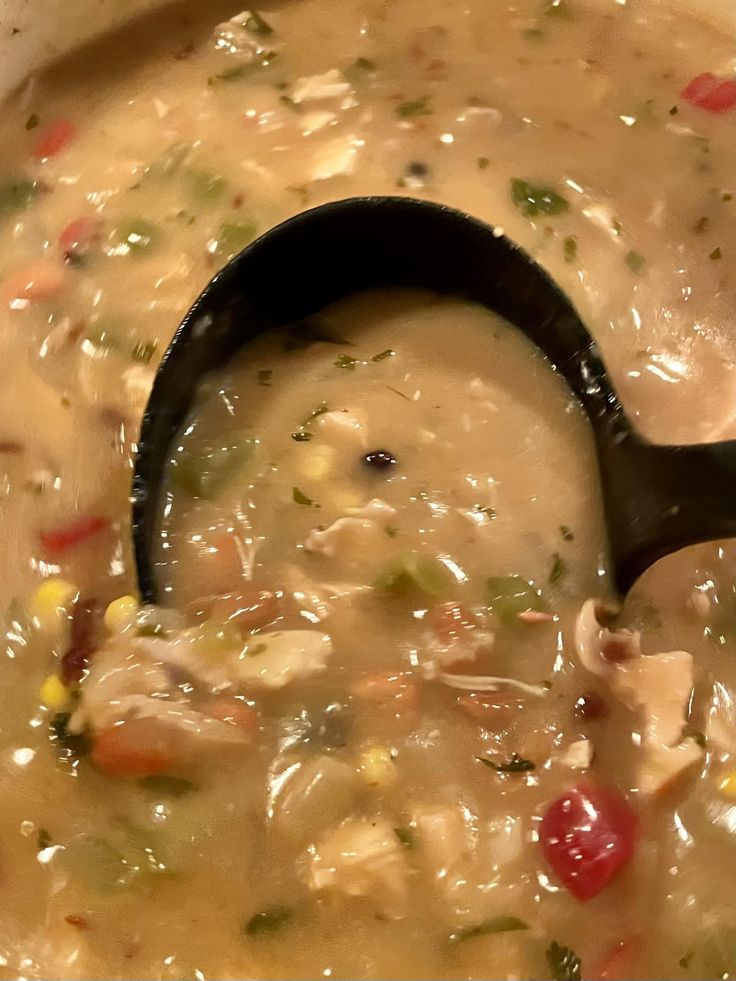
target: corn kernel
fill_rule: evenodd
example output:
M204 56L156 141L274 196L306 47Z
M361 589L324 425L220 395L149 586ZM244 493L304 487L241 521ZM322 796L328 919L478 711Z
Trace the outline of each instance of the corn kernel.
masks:
M56 674L50 674L44 681L40 687L39 692L39 697L42 704L53 711L57 711L63 708L67 702L68 698L68 690L63 684Z
M382 788L390 786L396 780L396 771L390 749L382 745L376 745L365 748L360 755L360 775L368 786Z
M139 604L137 599L131 595L124 595L113 601L106 608L103 619L106 626L111 632L116 633L121 632L132 623L139 609Z
M52 578L44 581L36 590L29 602L28 611L37 628L49 632L58 629L62 624L67 614L67 609L78 593L77 587L62 578Z
M719 784L719 791L726 797L732 799L736 799L736 771L731 771L722 778Z

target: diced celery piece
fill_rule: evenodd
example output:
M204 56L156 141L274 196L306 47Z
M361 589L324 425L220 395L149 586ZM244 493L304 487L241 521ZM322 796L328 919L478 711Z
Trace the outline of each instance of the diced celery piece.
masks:
M400 556L385 569L374 582L374 587L379 591L397 594L402 594L415 590L435 599L445 596L451 588L452 578L445 566L436 558L417 551L409 551Z
M183 453L176 460L171 469L171 479L174 484L195 496L208 499L212 498L235 477L242 468L252 457L259 440L251 436L229 437L224 445L214 446L210 445L194 453Z
M510 624L515 622L520 614L529 611L546 612L547 608L540 591L531 583L520 576L515 574L501 577L489 577L486 581L486 596L487 602L493 614L504 624Z

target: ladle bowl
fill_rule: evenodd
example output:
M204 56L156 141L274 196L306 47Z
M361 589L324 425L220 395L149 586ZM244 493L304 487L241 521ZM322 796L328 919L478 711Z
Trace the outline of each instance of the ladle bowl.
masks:
M498 313L535 343L566 380L590 419L597 453L598 473L590 475L591 484L600 481L614 574L618 588L625 593L640 574L662 556L690 544L736 535L736 441L681 446L653 444L634 429L609 379L597 345L564 292L531 257L497 230L470 216L436 203L401 197L365 197L334 202L302 213L269 230L233 259L210 281L182 322L160 364L143 420L135 465L133 488L133 537L140 591L146 603L159 600L153 545L158 531L167 465L172 455L172 443L187 417L204 374L222 367L235 353L263 331L301 321L348 294L388 287L422 288L467 299Z

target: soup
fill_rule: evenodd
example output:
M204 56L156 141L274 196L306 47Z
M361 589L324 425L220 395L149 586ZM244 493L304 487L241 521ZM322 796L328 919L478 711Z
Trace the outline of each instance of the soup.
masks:
M177 6L83 52L27 83L4 105L0 217L5 392L1 415L6 656L0 668L2 977L552 977L726 978L734 971L736 915L727 897L734 822L734 549L729 541L691 548L651 568L618 609L609 579L597 474L586 419L551 364L499 318L460 300L407 290L351 297L304 323L258 339L218 375L203 379L195 408L172 454L157 557L162 606L141 607L130 556L129 495L135 440L158 360L195 295L218 268L263 230L306 207L356 194L398 193L444 201L500 226L556 276L596 337L629 413L653 440L689 442L733 436L734 292L733 39L658 6L565 0L500 7L446 0L293 0L246 13L227 3Z

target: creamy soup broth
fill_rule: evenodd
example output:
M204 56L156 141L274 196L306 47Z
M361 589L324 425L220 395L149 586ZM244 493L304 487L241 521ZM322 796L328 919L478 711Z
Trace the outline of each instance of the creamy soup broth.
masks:
M734 553L731 542L700 546L664 560L638 583L615 619L591 598L612 600L594 459L584 415L542 356L491 314L451 299L406 292L354 298L323 313L333 342L289 343L300 331L260 339L219 376L207 379L172 464L160 559L163 607L140 609L130 551L129 496L134 441L159 358L194 297L219 267L262 231L307 207L351 195L397 193L444 201L503 228L556 277L599 342L628 412L653 440L689 442L735 436L734 38L650 4L559 0L490 7L479 1L300 0L244 13L235 4L179 5L30 79L4 105L0 178L0 284L4 394L0 414L5 658L1 661L0 974L4 977L730 977L736 962L736 912L729 900L736 792Z

